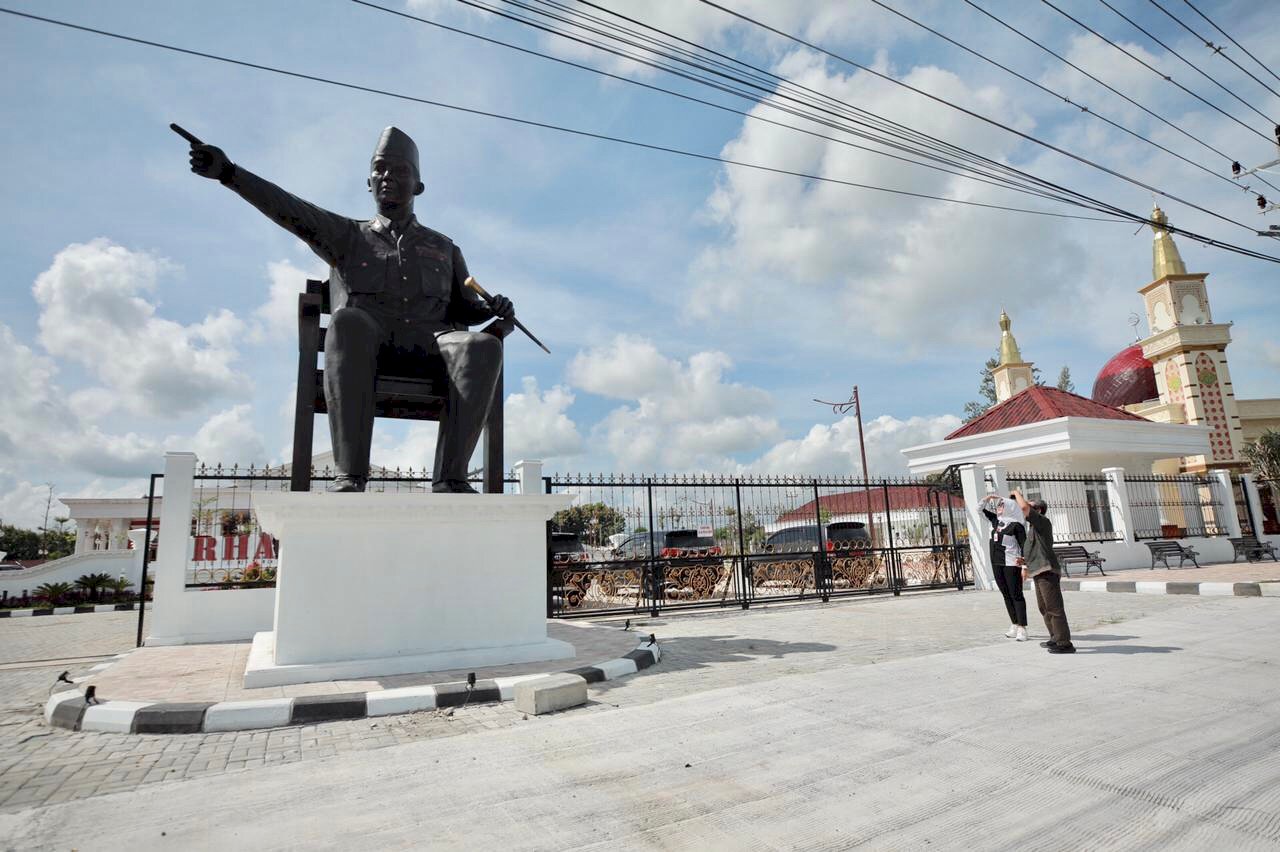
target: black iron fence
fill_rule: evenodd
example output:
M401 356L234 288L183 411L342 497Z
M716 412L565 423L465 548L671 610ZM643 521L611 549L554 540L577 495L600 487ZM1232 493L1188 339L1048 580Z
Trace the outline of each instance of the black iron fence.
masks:
M1103 474L1009 473L1007 477L1008 488L1020 490L1029 501L1043 500L1048 507L1047 516L1052 523L1055 544L1073 544L1079 542L1095 542L1118 541L1122 538L1115 522L1116 507L1110 495L1107 478Z
M1136 539L1171 539L1193 537L1210 537L1226 535L1227 531L1223 522L1223 507L1230 496L1222 494L1220 484L1214 479L1192 475L1125 475Z
M274 587L278 565L279 542L259 529L252 507L252 494L267 491L290 491L290 475L285 467L228 466L203 464L197 468L194 480L190 549L186 581L187 589L229 589ZM432 475L427 470L374 468L366 484L368 492L430 492ZM337 475L330 467L313 468L311 486L313 491L323 491ZM518 481L511 475L504 479L507 492L515 492ZM471 482L479 491L481 482L477 476Z
M1259 500L1262 516L1256 523L1261 526L1261 535L1280 535L1280 481L1256 478L1254 484Z
M946 486L915 480L879 480L868 483L852 478L649 476L602 475L546 477L546 492L573 494L573 507L557 514L550 525L548 611L552 617L661 612L697 607L749 607L752 603L935 588L958 587L972 583L964 512L960 497Z
M1237 475L1231 475L1231 493L1234 503L1241 530L1242 536L1256 536L1260 527L1258 520L1254 518L1254 514L1246 493L1244 481Z

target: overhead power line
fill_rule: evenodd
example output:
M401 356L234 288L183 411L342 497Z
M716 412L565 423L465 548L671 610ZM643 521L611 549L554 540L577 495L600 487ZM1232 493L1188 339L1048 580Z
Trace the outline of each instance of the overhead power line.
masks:
M1042 140L995 120L861 64L788 32L781 30L742 13L721 5L713 0L698 0L704 4L720 10L725 13L859 69L962 113L999 128L1136 186L1186 205L1220 220L1228 222L1256 234L1256 229L1166 191L1162 190Z
M1269 123L1275 124L1274 120L1256 108L1230 88L1219 81L1200 68L1174 49L1106 0L1097 0L1099 2L1190 68ZM1164 9L1156 4L1158 8L1168 14Z
M1235 163L1237 159L1208 143L1201 137L1170 121L1112 86L1074 62L1023 32L978 4L973 0L963 0L971 7L1004 28L1034 45L1151 117L1204 148L1226 159L1228 163Z
M956 40L880 0L869 0L874 4L926 31L979 59L998 68L1091 117L1100 121L1166 153L1191 166L1247 192L1252 191L1235 183L1223 174L1193 160L1107 117L1070 97L1054 90L979 51Z
M1220 56L1266 89L1274 96L1280 97L1280 93L1237 62L1218 47L1154 0L1149 0L1150 3L1216 54Z
M1100 33L1049 0L1040 0L1044 5L1048 6L1115 49L1190 96L1252 133L1270 142L1270 139L1249 125L1224 110L1198 93L1188 88L1133 53Z
M1077 219L1086 217L937 196L815 175L623 138L454 104L238 59L100 29L11 9L0 6L0 12L69 29L199 58L365 93L378 95L405 101L618 144L734 166L867 190L976 207L1028 214ZM1256 254L1242 247L1221 243L1219 247L1241 253ZM1193 239L1200 239L1208 244L1220 242L1186 233ZM1280 264L1280 259L1258 254L1259 259L1268 259ZM1096 219L1100 221L1116 221L1112 219Z
M1260 60L1251 52L1241 44L1212 20L1205 15L1202 11L1188 0L1183 0L1184 3L1222 35L1280 83L1280 76L1268 65Z

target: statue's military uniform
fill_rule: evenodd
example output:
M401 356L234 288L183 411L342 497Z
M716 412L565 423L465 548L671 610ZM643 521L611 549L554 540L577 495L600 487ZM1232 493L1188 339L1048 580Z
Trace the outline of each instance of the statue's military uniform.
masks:
M380 215L369 221L355 220L324 210L237 166L222 182L286 230L298 236L330 265L331 318L325 342L325 393L336 466L340 474L362 480L367 477L374 416L374 386L379 365L395 365L393 373L409 375L438 368L447 377L448 393L437 442L433 479L436 483L466 481L467 466L484 424L501 367L502 351L498 338L466 329L493 317L493 312L461 284L469 275L460 249L447 237L410 219L397 232L394 223Z

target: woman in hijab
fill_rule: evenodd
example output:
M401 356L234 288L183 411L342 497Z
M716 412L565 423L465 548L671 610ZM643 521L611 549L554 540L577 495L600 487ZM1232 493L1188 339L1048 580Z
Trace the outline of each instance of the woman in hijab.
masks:
M1024 642L1027 638L1026 602L1023 593L1020 563L1026 535L1022 512L1014 499L988 495L981 503L980 508L991 524L990 545L991 563L996 584L1002 594L1011 625L1005 637Z

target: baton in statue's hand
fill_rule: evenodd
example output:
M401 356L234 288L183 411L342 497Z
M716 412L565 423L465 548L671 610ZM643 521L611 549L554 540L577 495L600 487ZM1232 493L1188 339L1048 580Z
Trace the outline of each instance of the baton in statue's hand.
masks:
M469 276L464 282L464 285L479 295L487 305L491 305L492 297L474 278ZM514 324L518 328L545 352L551 354L549 349L534 335L513 315L510 319Z

